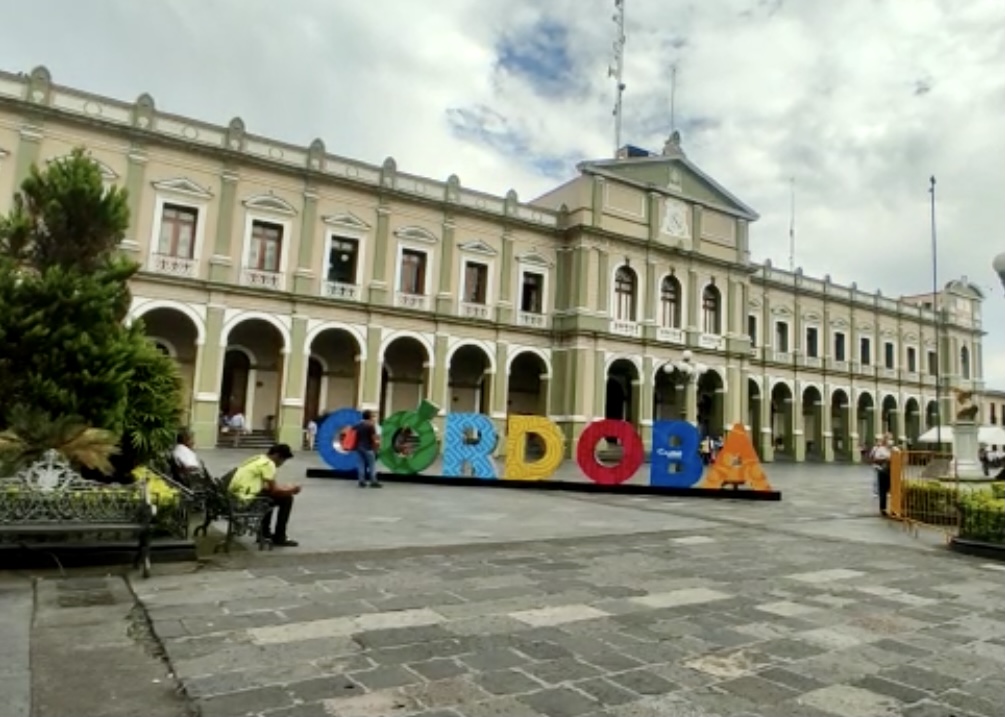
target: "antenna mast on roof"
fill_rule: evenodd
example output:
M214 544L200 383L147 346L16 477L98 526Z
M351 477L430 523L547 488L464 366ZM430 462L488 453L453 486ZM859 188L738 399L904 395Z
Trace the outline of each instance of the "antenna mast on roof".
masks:
M790 179L790 217L789 240L789 268L790 272L795 272L795 182L794 177Z
M616 81L616 101L613 113L615 120L615 158L621 146L622 102L623 93L626 86L623 80L623 69L624 51L626 40L624 29L625 25L625 0L615 0L616 11L612 18L617 25L617 34L614 44L614 63L609 68L609 77L614 77Z

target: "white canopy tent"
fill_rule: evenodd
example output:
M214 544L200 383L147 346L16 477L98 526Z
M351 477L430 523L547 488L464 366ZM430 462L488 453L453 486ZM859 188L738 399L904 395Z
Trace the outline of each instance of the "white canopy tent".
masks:
M978 428L978 442L987 445L994 445L1001 446L1005 445L1005 427L993 425L985 425ZM918 443L935 443L938 439L938 433L941 432L941 439L942 443L953 443L953 426L943 426L941 429L931 428L920 436L917 440Z

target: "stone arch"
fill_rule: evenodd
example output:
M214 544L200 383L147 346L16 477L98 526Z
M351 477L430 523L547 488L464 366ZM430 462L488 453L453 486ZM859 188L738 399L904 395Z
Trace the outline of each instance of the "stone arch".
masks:
M173 359L178 359L178 352L173 342L168 339L161 337L149 337L152 342L160 348L163 347L165 354Z
M306 337L304 349L308 354L314 341L319 335L328 330L338 330L351 334L355 340L358 350L358 356L361 361L366 361L368 356L367 351L367 342L364 330L360 327L355 325L331 321L326 321L317 325L309 331Z
M777 379L773 382L769 399L771 403L770 410L772 443L776 457L783 456L791 460L795 458L795 445L794 422L796 393L788 380L782 379Z
M814 383L807 383L802 389L801 404L800 408L803 422L803 439L805 443L805 454L807 458L822 460L824 456L823 420L825 407L823 393L820 387Z
M191 305L183 302L167 299L152 299L150 300L140 300L134 303L130 310L128 324L136 319L141 318L146 314L158 309L169 309L182 313L190 319L196 330L196 343L201 346L205 341L205 322L203 316Z
M428 367L434 365L435 350L433 343L428 336L422 333L404 329L398 329L390 332L383 336L380 347L379 358L383 364L388 347L398 339L407 338L415 340L426 350Z
M521 354L531 353L537 356L542 362L546 369L545 373L551 378L553 371L550 356L542 349L535 347L521 346L511 347L506 360L506 372L508 376L512 371L512 366L517 357Z
M448 368L455 353L459 350L465 347L474 347L479 349L483 352L488 363L489 369L494 375L497 371L495 352L492 346L489 342L472 339L461 339L448 348L446 356L446 361Z
M273 314L257 311L240 311L225 322L221 334L221 346L226 347L230 335L235 328L243 323L254 320L260 320L273 326L279 333L282 339L284 353L290 353L292 343L290 330L278 317Z
M903 415L904 435L910 444L916 443L922 432L922 419L920 401L915 395L909 395L904 402Z
M618 361L628 361L633 365L638 376L642 376L642 360L640 356L634 355L612 353L607 355L605 362L605 373L608 372L613 364Z

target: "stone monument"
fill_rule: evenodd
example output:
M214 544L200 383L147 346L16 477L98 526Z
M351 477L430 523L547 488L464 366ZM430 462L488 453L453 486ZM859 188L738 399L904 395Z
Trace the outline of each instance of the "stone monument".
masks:
M981 465L978 459L979 451L979 407L974 400L973 392L954 389L956 404L953 425L953 475L962 480L985 479Z

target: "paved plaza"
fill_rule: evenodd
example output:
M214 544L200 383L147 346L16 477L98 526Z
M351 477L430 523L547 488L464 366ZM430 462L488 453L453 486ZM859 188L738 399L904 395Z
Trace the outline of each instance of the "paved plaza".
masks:
M27 665L27 625L33 615L30 671L0 668L0 684L17 716L134 714L183 715L194 706L204 716L453 716L644 717L706 716L999 717L1005 710L1005 568L948 552L937 534L923 532L916 538L876 516L869 471L862 467L774 465L769 472L784 501L768 503L396 485L375 492L344 481L302 480L307 461L299 458L282 472L306 485L293 514L300 548L267 552L243 550L204 566L158 565L149 581L111 576L0 580L5 618L0 628ZM99 674L125 675L124 684L102 702L84 687ZM209 453L210 465L231 463L235 455ZM143 702L128 686L144 686ZM75 702L60 694L75 686Z

